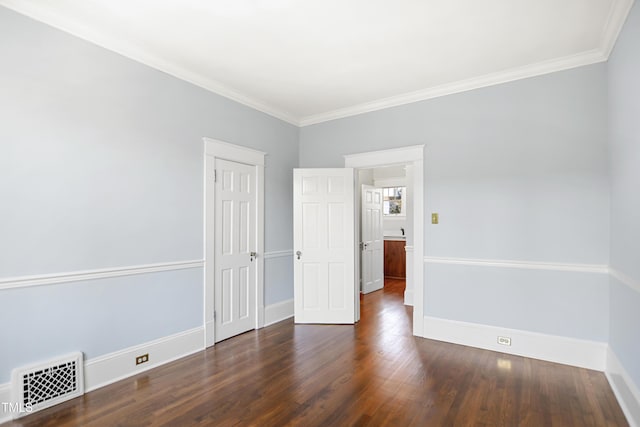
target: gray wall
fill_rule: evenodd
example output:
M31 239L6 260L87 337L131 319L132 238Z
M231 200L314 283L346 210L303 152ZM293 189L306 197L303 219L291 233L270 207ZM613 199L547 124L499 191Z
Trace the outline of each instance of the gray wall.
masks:
M300 132L300 167L334 167L344 165L342 155L425 143L425 217L429 220L431 211L440 213L440 225L425 224L425 255L435 257L534 261L607 265L609 255L609 222L607 130L606 64L585 67L369 113L302 128ZM471 268L467 266L425 264L425 315L601 341L608 339L608 280L605 274L523 270L512 271L502 268Z
M611 151L611 268L629 277L628 284L611 277L611 306L610 345L638 388L640 388L640 340L638 340L638 327L640 323L640 254L640 63L640 8L636 2L620 35L608 65L609 103L609 135Z
M165 262L203 259L203 135L268 152L265 174L266 251L292 249L292 169L298 162L298 128L0 7L0 172L0 278L4 278ZM202 270L198 269L15 290L0 291L0 325L19 325L19 336L3 327L0 333L0 383L8 381L11 368L78 349L92 357L202 325ZM292 277L266 262L265 301L273 303L293 297ZM77 312L79 325L73 325L70 316ZM139 323L141 309L148 321Z
M639 174L640 154L638 114L640 107L639 9L635 6L609 62L393 108L297 129L293 126L95 46L0 7L0 239L0 278L187 260L202 259L203 135L266 151L266 251L291 250L292 167L343 167L342 155L425 143L425 213L440 212L440 225L425 224L425 255L439 257L608 264L631 278L640 282ZM0 331L0 383L8 381L11 368L78 349L93 357L202 325L202 270L195 269L0 291L0 325L21 325ZM601 341L608 341L636 383L640 384L640 352L634 326L640 324L640 297L636 289L600 274L425 264L425 315ZM267 260L265 268L266 305L292 298L292 259L278 256Z

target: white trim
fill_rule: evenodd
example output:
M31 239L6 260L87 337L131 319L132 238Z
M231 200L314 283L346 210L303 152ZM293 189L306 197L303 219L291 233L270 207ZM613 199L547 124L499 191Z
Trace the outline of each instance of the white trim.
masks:
M413 290L410 290L406 289L404 295L404 305L411 306L413 306L414 296Z
M640 390L630 377L628 373L620 362L613 349L609 346L607 354L607 364L605 374L629 424L632 427L640 427Z
M406 186L407 181L407 177L393 177L391 178L382 178L374 179L374 187L401 187Z
M609 267L609 274L614 278L623 284L635 291L640 293L640 283L631 277L615 269L616 268Z
M595 49L578 54L514 68L464 80L448 83L433 87L373 101L314 115L303 117L298 126L302 127L338 119L426 100L510 82L601 62L606 62L607 58L601 50Z
M129 377L179 359L204 349L204 327L198 327L192 329L124 349L85 361L85 391L89 392ZM144 353L149 353L149 362L142 365L135 365L135 357Z
M255 330L264 327L265 317L264 292L265 294L264 283L265 258L259 256L264 253L265 204L265 167L264 165L266 153L256 152L255 157L256 162L251 162L255 164L256 174L256 207L257 211L256 216L256 238L257 256L255 260L256 264L256 299L255 303L256 317Z
M204 148L204 221L203 232L205 237L204 242L205 263L204 274L204 299L203 303L204 317L204 332L205 348L214 345L215 341L214 301L215 289L214 283L215 251L215 185L209 185L215 182L215 167L216 159L222 159L247 164L255 167L256 209L256 251L258 255L256 259L256 321L255 328L258 329L264 326L265 317L264 298L264 254L264 235L264 169L266 153L242 146L235 145L203 136Z
M65 283L99 279L169 271L196 268L200 268L204 266L204 260L191 260L185 261L159 263L119 267L50 274L17 277L0 279L0 290Z
M422 160L423 157L424 145L416 145L392 149L375 151L345 155L343 156L345 160L345 167L350 168L370 168L372 167L411 163L417 160Z
M11 402L11 382L8 383L0 384L0 403L5 402ZM13 418L14 414L9 412L5 412L2 406L0 404L0 423L3 423L9 421Z
M388 108L403 105L505 83L607 61L612 51L618 36L633 5L633 0L612 0L607 22L602 31L600 47L576 54L509 69L463 80L447 83L437 86L356 105L304 117L299 120L299 126L302 127Z
M244 163L256 166L265 166L265 159L266 153L258 150L221 141L206 137L202 137L205 145L205 156L212 156L221 159Z
M286 257L293 256L293 251L294 250L291 249L287 250L273 251L265 252L264 257L265 259L269 259L282 257Z
M600 48L607 61L614 47L618 37L623 27L627 17L633 5L634 0L614 0L612 3L607 22L601 34L601 43Z
M151 54L125 40L112 35L105 34L94 28L85 26L56 12L54 8L45 9L40 6L16 0L1 0L0 4L8 8L87 41L209 91L294 125L301 127L387 108L416 102L485 87L605 61L607 60L629 12L633 4L633 0L613 1L607 22L602 32L600 48L564 57L553 59L472 78L403 94L300 118L290 112L285 111L268 103L240 92L220 82L189 70L173 62Z
M367 168L397 164L407 164L412 165L413 177L413 196L413 278L413 335L418 336L423 336L424 290L424 264L418 261L423 258L424 244L424 164L423 160L425 145L415 145L391 149L355 154L345 155L345 167L352 168ZM356 267L356 283L360 284L360 270ZM356 233L356 243L359 239L359 227L355 227Z
M602 371L605 371L607 343L539 333L529 331L512 329L424 316L424 337L426 338L516 355ZM512 346L505 346L497 343L497 336L506 336L511 338Z
M132 44L126 40L117 38L112 34L103 34L94 28L83 25L55 12L55 9L45 9L39 6L22 1L8 0L1 0L0 4L19 13L30 17L79 38L116 53L157 70L159 70L176 78L190 83L221 96L294 125L299 126L299 120L293 115L256 98L246 95L214 79L209 78L201 74L193 72L177 64L166 60Z
M485 259L450 258L424 256L424 263L447 264L474 266L497 267L542 270L565 271L606 274L610 271L606 265L586 264L574 264L528 261L495 260Z
M152 369L203 350L204 336L204 327L198 327L192 329L134 346L85 361L84 366L85 392L89 392L129 377ZM0 384L0 402L11 402L11 383ZM135 357L144 353L149 353L149 362L135 366ZM12 414L3 413L0 406L0 423L12 419Z
M284 301L269 305L265 307L265 327L276 323L286 319L292 318L294 315L294 299L290 299Z
M412 245L405 245L406 261L406 273L404 299L404 305L413 306L414 297L413 284L413 275L415 270L414 265L414 249Z

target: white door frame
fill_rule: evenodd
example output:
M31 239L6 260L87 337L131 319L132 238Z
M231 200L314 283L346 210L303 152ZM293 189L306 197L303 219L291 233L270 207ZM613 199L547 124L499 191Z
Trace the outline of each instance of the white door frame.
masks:
M256 329L262 328L264 324L264 175L265 153L245 147L224 142L205 137L204 142L204 234L204 252L205 256L204 277L204 313L205 347L209 347L215 344L215 332L214 305L215 289L214 285L215 275L215 248L214 244L216 239L214 223L215 219L215 159L222 159L255 166L256 211L256 248L257 256L255 288L256 292Z
M413 252L407 251L407 256L412 255L413 259L414 286L413 293L413 336L424 336L424 264L423 260L424 244L424 162L424 145L416 145L386 150L345 155L345 167L358 169L369 168L399 164L408 164L413 166ZM356 267L356 292L359 292L360 272ZM359 227L356 227L356 243L360 241L360 235ZM360 299L356 299L357 304Z

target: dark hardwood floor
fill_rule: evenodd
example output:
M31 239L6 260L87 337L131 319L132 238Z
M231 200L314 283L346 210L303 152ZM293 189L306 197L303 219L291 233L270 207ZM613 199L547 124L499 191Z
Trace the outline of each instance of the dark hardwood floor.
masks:
M295 325L289 320L227 340L210 349L92 392L71 401L7 424L13 426L283 426L381 426L626 426L626 421L603 373L413 337L411 333L411 308L402 305L403 280L387 280L385 289L362 297L362 321L355 326Z

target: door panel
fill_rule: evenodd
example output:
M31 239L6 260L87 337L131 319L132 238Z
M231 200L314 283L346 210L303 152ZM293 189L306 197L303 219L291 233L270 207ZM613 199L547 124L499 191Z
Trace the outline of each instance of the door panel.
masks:
M294 302L296 323L355 323L355 270L353 169L294 169L294 257Z
M361 238L362 242L361 249L361 267L362 289L363 293L369 293L383 288L384 284L384 257L383 224L383 204L382 189L367 185L362 185L361 198L362 196L361 209Z
M251 256L251 252L256 250L256 196L252 184L255 180L255 167L239 163L217 159L216 168L218 179L215 189L215 234L222 237L215 242L214 272L215 271L214 297L216 317L215 322L215 338L217 342L255 328L256 321L255 317L256 295L256 263Z

